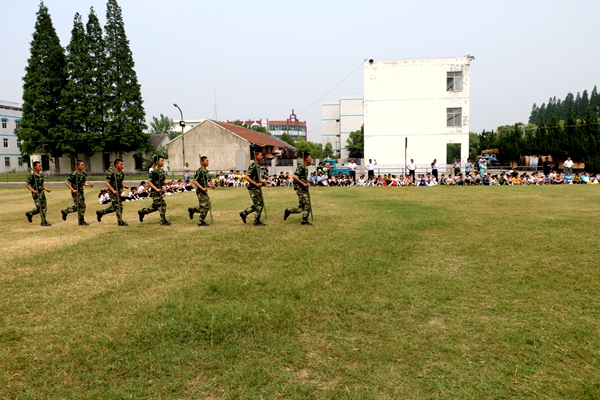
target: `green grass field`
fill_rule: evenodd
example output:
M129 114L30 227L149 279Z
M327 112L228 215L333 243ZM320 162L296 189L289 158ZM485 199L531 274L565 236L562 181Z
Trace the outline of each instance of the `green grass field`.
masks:
M77 227L74 213L63 223L59 209L71 204L67 189L55 189L48 195L50 228L40 228L38 215L30 225L23 214L34 206L27 189L0 189L0 219L3 248L0 264L0 398L12 399L198 399L262 398L267 399L456 399L509 398L600 399L600 357L599 186L538 187L332 188L312 189L315 223L312 227L301 226L298 213L283 222L283 209L298 203L293 189L265 188L268 227L243 225L237 213L251 203L245 189L220 189L211 192L215 224L201 229L187 217L187 207L198 203L193 192L167 197L169 227L160 226L157 212L138 222L136 211L151 202L126 202L124 216L130 227L117 227L114 213L97 224L94 211L98 209L96 188L88 193L87 227Z

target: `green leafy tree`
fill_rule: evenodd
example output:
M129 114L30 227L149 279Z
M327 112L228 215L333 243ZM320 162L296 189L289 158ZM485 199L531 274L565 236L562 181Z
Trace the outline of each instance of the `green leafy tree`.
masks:
M480 136L473 132L469 132L469 156L473 161L479 155L481 150L480 147Z
M319 159L323 158L323 148L321 143L317 143L306 141L305 142L303 138L299 138L295 141L294 145L298 150L298 154L299 156L306 152L310 153L314 159Z
M590 96L590 105L591 111L593 114L600 115L600 96L599 94L596 86L595 85Z
M60 117L62 111L61 102L61 96L67 82L65 71L66 64L64 51L55 30L47 7L41 2L39 8L30 50L30 55L23 80L23 112L17 135L21 142L21 151L26 154L30 154L34 152L47 152L55 158L64 155L65 143ZM56 168L60 170L58 163Z
M333 157L334 152L332 146L331 142L328 142L324 147L322 153L323 158L329 158Z
M271 135L271 133L267 131L265 127L257 125L249 125L239 120L237 120L232 123L235 125L241 126L247 129L252 130L270 135Z
M350 132L349 136L347 140L347 148L350 149L364 150L364 123L359 130L354 131Z
M145 114L140 86L137 80L137 75L135 71L133 58L125 31L121 9L115 0L108 0L107 7L105 31L105 42L107 55L106 82L108 104L106 112L106 123L104 135L104 142L106 150L119 153L149 146L148 137L143 131L148 127L144 124Z
M278 138L281 140L291 145L291 146L295 146L295 142L293 138L286 132L285 132Z
M150 122L150 127L149 134L167 134L171 140L180 135L182 133L173 129L173 123L172 119L166 116L161 113L160 117L152 116L152 122Z

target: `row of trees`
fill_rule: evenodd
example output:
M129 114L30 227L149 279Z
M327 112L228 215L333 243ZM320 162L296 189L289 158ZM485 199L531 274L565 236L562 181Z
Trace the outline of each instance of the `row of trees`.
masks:
M317 143L309 141L305 141L301 136L296 139L292 138L289 134L285 133L281 135L280 139L285 142L297 148L298 150L298 154L300 155L306 152L310 153L314 159L319 159L328 158L332 157L334 153L331 143L328 143L323 147L322 143Z
M600 125L598 116L589 106L584 118L576 118L573 108L569 108L566 120L559 120L553 113L548 121L541 116L537 125L533 124L525 125L518 123L513 126L503 126L498 128L497 132L489 132L483 131L479 138L479 145L480 149L498 148L503 160L517 159L525 155L552 155L554 160L562 160L569 156L575 161L586 162L593 171L600 171Z
M570 109L573 113L575 119L586 119L586 112L589 107L593 113L600 115L600 96L595 85L590 95L588 95L588 91L584 90L583 94L578 93L574 97L572 93L568 93L564 100L558 99L555 97L551 97L546 105L544 102L540 108L534 102L529 119L529 123L535 124L542 118L546 121L550 121L552 114L559 120L565 120L569 117Z
M143 104L132 55L125 32L121 9L115 0L108 0L104 33L92 7L85 27L80 14L75 14L71 40L65 51L61 45L55 30L47 7L41 1L37 17L23 88L23 115L16 133L21 142L21 153L28 154L39 152L47 153L56 158L67 155L73 158L79 153L91 155L103 151L119 153L146 149L148 145Z

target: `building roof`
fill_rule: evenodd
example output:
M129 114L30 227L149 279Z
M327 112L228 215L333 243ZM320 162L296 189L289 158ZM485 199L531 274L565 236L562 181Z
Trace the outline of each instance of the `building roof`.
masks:
M153 134L149 135L149 141L151 145L155 148L158 148L158 146L168 143L168 135L166 134Z
M281 120L269 120L268 123L270 125L284 125L297 126L295 125L302 126L306 126L306 122L299 121Z
M297 150L295 147L273 136L245 128L238 125L211 120L212 122L234 134L241 137L251 143L260 146L270 146L290 149L293 151Z

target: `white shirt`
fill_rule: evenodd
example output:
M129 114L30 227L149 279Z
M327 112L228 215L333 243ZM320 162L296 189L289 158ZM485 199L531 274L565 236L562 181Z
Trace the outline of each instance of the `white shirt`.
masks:
M567 168L572 168L574 164L575 163L571 160L566 160L564 163L564 167Z
M372 171L374 170L374 166L378 164L376 162L374 163L367 163L366 166L367 170Z
M409 163L408 165L408 169L412 171L416 170L417 165L414 163Z
M357 167L357 164L353 162L352 162L348 164L348 167L350 171L355 171Z

